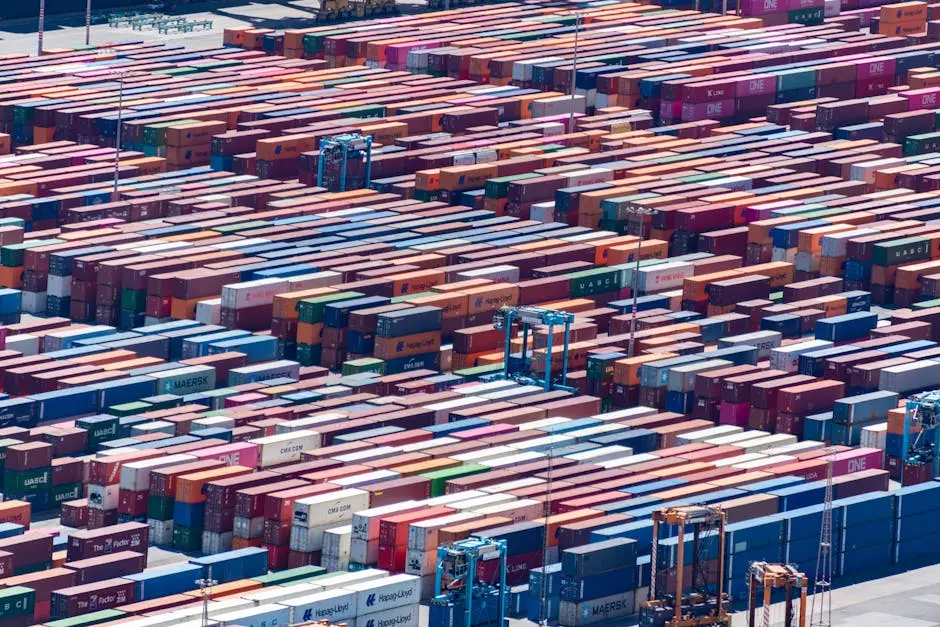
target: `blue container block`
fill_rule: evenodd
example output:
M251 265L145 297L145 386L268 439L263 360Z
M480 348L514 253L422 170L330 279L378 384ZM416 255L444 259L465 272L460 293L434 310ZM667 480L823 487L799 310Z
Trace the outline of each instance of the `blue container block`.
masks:
M195 589L195 581L203 577L203 570L200 566L192 564L178 564L165 567L157 568L140 573L126 575L122 578L135 581L135 600L144 601L189 591Z
M580 430L604 424L604 421L594 418L581 418L543 427L538 430L551 435L567 434L568 432Z
M204 522L205 514L205 503L200 503L194 504L175 501L173 514L174 525L179 525L189 527L202 527Z
M677 563L679 542L684 543L683 551L685 555L695 555L695 535L691 533L686 533L683 539L677 537L661 538L658 546L657 559L657 568L675 568ZM717 559L719 542L715 541L700 542L702 538L708 538L708 533L699 536L700 540L698 554L700 560L708 561Z
M662 503L662 498L651 495L634 495L630 498L626 498L622 500L597 505L596 508L607 513L618 513L627 511L640 509ZM622 490L626 493L626 489Z
M785 527L784 520L776 516L767 516L762 518L729 524L726 528L726 549L729 554L747 553L756 549L771 546L782 546L784 537Z
M202 567L204 577L210 578L223 583L267 574L267 550L255 547L250 547L203 557L191 559L189 563Z
M512 586L509 591L509 608L507 615L513 618L523 618L526 616L529 594L529 585Z
M823 504L782 512L777 515L785 521L785 536L788 542L792 544L795 540L814 539L818 543L822 522ZM833 538L838 537L842 527L842 508L832 507Z
M5 523L0 523L0 539L3 539L25 534L25 528L23 525L7 522Z
M884 391L877 391L869 393L847 397L835 401L833 408L833 424L840 425L869 424L873 422L886 420L888 412L898 407L899 396L896 392Z
M501 539L506 541L508 557L522 555L542 550L544 539L544 525L536 522L522 522L520 523L484 530L473 535L477 537L495 540Z
M558 619L560 602L560 596L550 596L544 599L540 596L533 595L530 591L527 601L527 607L526 618L531 621L538 623L541 618L546 618L550 621L555 621ZM548 613L547 617L542 616L543 612L543 599L545 603L544 610ZM438 625L442 623L430 622L430 625ZM455 622L455 627L460 627Z
M636 585L636 568L632 565L618 570L589 576L581 579L565 575L561 576L561 600L574 603L596 599L635 589Z
M785 546L785 550L784 561L788 563L801 563L805 561L814 561L818 555L819 543L819 532L818 530L816 536L792 540Z
M893 563L908 566L914 566L940 563L940 533L936 532L930 535L900 541L895 545L893 555Z
M895 501L892 494L885 492L875 492L833 501L833 510L837 509L841 510L841 519L844 526L849 527L879 520L893 520L895 516Z
M213 342L209 345L207 354L211 355L233 351L247 354L249 364L275 360L277 356L277 347L278 339L272 336L252 335L244 337Z
M849 313L819 320L815 323L815 338L835 342L842 342L867 337L871 330L877 326L878 315L874 313L864 312Z
M782 512L799 509L819 504L823 502L825 498L825 481L814 482L799 484L788 487L770 491L768 493L778 497L779 510Z
M233 434L231 429L216 427L195 431L191 431L190 435L198 439L221 439L229 442L233 442ZM163 441L157 441L158 443Z
M891 544L894 534L896 522L892 519L883 519L860 524L844 526L841 537L836 540L837 548L843 552L849 552L864 547L885 543Z
M674 391L667 391L665 399L665 411L682 414L690 414L694 407L695 399L695 392L689 392L685 393Z
M151 377L139 376L93 384L88 387L97 391L99 409L136 401L156 393L156 380Z
M617 445L629 447L636 453L643 453L652 451L657 448L659 434L653 431L646 429L629 429L631 430L611 433L592 438L588 441L604 446Z
M932 481L921 484L901 487L892 493L896 501L895 508L896 514L899 519L904 519L910 516L914 516L930 512L940 512L940 482Z
M543 593L549 596L557 596L560 594L561 572L561 562L550 565L531 569L529 573L529 591L536 596L541 597ZM547 589L543 591L544 585L547 585Z
M590 535L590 543L600 542L616 538L624 538L636 540L636 549L638 554L649 554L651 550L652 540L652 529L653 525L652 520L638 520L622 524L593 531ZM665 527L661 527L661 531L665 531Z
M805 480L801 477L788 475L760 481L739 486L736 487L749 493L763 493L772 491L805 483Z
M0 401L0 427L15 427L30 428L35 427L39 419L40 403L32 398L27 397L7 399Z
M682 479L666 479L644 484L631 486L627 488L623 488L621 491L628 493L634 497L649 495L658 492L684 486L689 483Z
M861 575L882 571L892 564L892 546L889 538L886 542L876 545L858 548L844 553L839 556L837 571L838 575L853 579Z
M37 417L39 421L49 420L79 416L87 414L94 414L98 411L97 402L97 390L87 386L79 386L68 389L37 394L30 397L38 403Z

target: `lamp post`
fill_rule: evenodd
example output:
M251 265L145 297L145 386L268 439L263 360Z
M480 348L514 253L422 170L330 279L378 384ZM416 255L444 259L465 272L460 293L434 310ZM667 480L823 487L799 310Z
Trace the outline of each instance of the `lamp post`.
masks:
M571 76L570 97L570 106L568 132L572 134L575 130L574 122L575 104L575 94L576 76L578 60L579 34L582 17L580 11L574 13L576 19L575 26L575 31L573 57Z
M116 140L114 166L113 187L112 201L118 201L118 191L120 156L122 137L123 92L124 90L124 80L127 72L123 72L118 75L119 85L119 94L117 120Z
M627 209L626 214L639 216L639 230L636 253L635 265L632 275L632 309L630 327L630 335L628 349L628 357L634 357L634 350L636 322L638 291L638 273L640 265L641 247L644 240L643 235L643 216L656 214L656 210L642 207L634 207Z
M45 0L40 0L39 5L38 32L37 30L38 42L37 56L41 56L43 51L44 20L45 14Z
M86 0L85 30L85 44L86 46L90 45L90 37L91 15L91 0Z

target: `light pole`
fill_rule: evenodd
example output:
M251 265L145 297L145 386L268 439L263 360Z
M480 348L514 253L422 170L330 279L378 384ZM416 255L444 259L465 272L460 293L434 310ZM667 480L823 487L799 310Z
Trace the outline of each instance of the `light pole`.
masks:
M573 58L571 77L570 96L570 105L568 133L575 133L574 119L575 105L575 89L578 58L579 34L582 16L579 10L574 13L576 19L575 26L575 32Z
M630 328L630 335L628 349L628 357L634 357L634 352L638 291L638 275L640 264L641 249L643 240L643 216L648 215L654 215L657 210L641 207L631 207L626 210L627 215L632 215L639 216L639 230L636 254L635 265L632 275L632 308Z
M38 45L37 56L41 56L43 51L44 18L45 16L45 0L40 0L39 7L38 33Z
M126 72L123 72L118 75L119 85L119 93L117 121L113 184L113 190L112 201L118 201L118 191L120 156L122 136L122 124L124 80Z
M91 0L86 0L85 30L85 44L86 46L90 45L90 37L91 15Z

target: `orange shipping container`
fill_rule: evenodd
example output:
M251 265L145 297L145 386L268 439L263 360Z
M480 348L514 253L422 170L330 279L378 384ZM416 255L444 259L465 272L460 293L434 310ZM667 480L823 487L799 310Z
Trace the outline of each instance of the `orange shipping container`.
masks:
M205 485L211 481L242 475L252 472L251 468L240 466L227 466L220 468L184 475L177 478L176 487L177 491L176 500L187 503L200 503L205 501L206 496L204 492Z

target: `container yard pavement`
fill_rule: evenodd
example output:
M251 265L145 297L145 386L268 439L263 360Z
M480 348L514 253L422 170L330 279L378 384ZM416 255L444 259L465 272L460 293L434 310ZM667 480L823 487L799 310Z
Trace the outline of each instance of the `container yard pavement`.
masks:
M187 5L183 11L177 10L172 15L187 17L190 21L212 20L212 29L181 33L161 34L155 29L137 31L128 26L117 28L108 27L106 16L109 11L95 11L92 1L93 15L101 17L101 23L93 23L91 30L91 43L139 40L149 42L164 41L193 48L211 48L220 46L223 30L230 27L251 26L262 28L303 28L315 25L315 10L320 0L298 0L291 2L219 2ZM47 16L45 22L44 49L81 46L85 43L84 12L72 14ZM35 54L37 46L37 18L26 20L0 20L0 45L5 53L22 53ZM427 5L421 0L398 0L398 4L404 11L419 10Z

